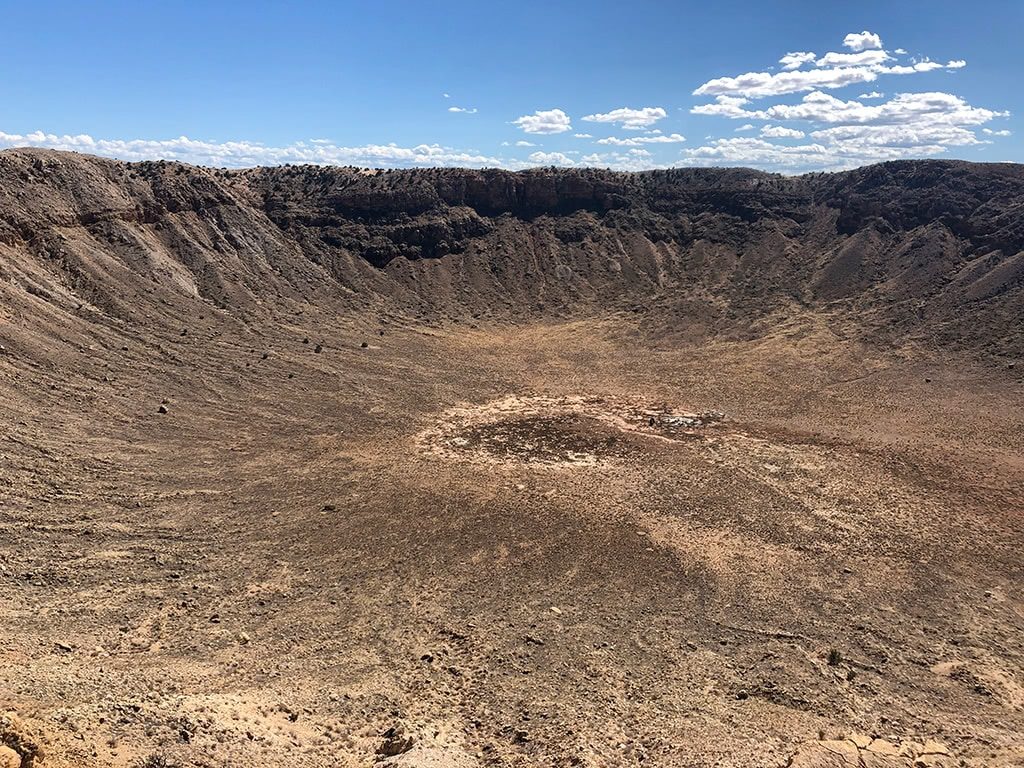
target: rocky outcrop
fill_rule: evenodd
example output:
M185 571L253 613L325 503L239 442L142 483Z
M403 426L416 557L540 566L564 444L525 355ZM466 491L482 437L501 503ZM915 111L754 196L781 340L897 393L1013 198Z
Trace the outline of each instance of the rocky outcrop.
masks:
M85 304L124 318L153 290L240 311L255 311L282 298L325 303L336 311L394 311L447 319L559 317L627 310L647 313L654 334L753 335L795 313L823 314L845 328L855 327L866 342L967 349L1009 362L1024 351L1024 166L940 161L896 161L845 173L786 177L742 169L683 169L631 174L592 169L538 169L516 173L494 170L440 169L388 171L302 166L228 171L157 162L131 164L72 154L33 150L0 152L0 276L11 289L63 306Z

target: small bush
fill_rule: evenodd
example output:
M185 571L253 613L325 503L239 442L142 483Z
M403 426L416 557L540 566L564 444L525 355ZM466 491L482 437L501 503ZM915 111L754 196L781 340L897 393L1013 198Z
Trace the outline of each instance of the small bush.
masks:
M182 768L181 764L172 760L160 753L153 753L137 762L135 768Z

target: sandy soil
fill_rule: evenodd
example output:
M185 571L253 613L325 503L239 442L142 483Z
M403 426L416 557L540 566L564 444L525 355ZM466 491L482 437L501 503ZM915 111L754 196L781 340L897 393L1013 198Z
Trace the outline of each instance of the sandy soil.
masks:
M479 328L371 325L293 317L255 332L215 314L183 319L185 335L70 328L59 355L0 354L0 710L0 738L20 766L537 766L1024 765L1024 561L1024 413L1019 376L922 353L880 353L837 339L815 317L751 343L658 344L635 319ZM19 327L22 350L35 329Z

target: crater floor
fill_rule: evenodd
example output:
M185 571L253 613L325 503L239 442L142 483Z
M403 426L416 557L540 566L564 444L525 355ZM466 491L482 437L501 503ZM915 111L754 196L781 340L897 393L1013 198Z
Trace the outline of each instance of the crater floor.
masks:
M1020 382L1006 373L951 360L865 350L813 322L753 341L661 345L628 319L501 327L364 326L294 318L252 333L223 325L215 316L188 319L188 334L145 337L138 344L98 333L86 365L70 355L49 366L3 357L0 532L0 704L0 737L22 766L465 766L1015 766L1024 763L1023 454Z

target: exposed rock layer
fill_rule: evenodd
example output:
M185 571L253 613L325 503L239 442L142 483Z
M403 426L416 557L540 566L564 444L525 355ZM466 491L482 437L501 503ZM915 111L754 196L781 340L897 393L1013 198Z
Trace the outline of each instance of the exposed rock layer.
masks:
M0 275L9 288L69 307L85 302L116 316L136 312L141 292L168 291L244 311L280 297L453 318L566 316L626 308L649 312L651 331L687 335L756 335L769 323L808 309L850 322L869 341L966 348L983 354L1017 357L1024 344L1024 190L1024 167L932 161L893 162L844 173L785 177L740 169L690 169L631 174L606 171L541 169L517 173L493 170L437 169L377 172L346 168L292 167L223 171L160 162L128 164L85 156L32 150L0 152Z

